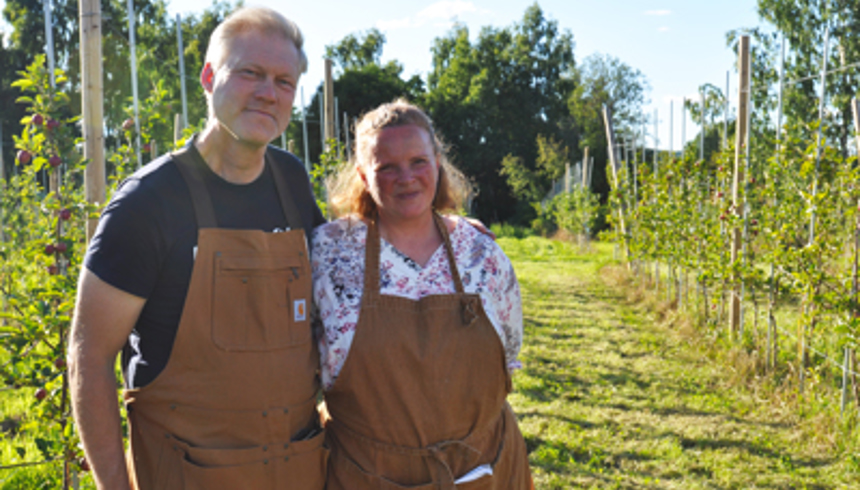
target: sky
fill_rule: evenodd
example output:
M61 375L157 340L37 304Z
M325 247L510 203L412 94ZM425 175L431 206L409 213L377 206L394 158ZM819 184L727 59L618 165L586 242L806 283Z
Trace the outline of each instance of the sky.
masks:
M670 101L674 101L672 115L672 148L680 149L681 131L681 102L684 97L698 99L698 87L706 83L725 88L727 75L730 70L730 99L736 104L737 81L735 55L726 44L726 32L760 25L754 0L538 0L546 18L557 22L560 29L569 31L573 35L576 64L595 53L612 56L643 73L650 86L644 111L653 121L654 109L658 111L659 148L669 149ZM520 20L532 0L408 0L390 1L322 0L297 2L286 0L246 0L246 5L263 5L273 8L296 22L304 34L310 67L301 80L305 101L309 100L323 78L323 59L325 46L334 44L350 33L358 33L376 27L387 37L381 61L398 60L404 67L404 78L417 74L425 78L431 67L431 47L435 38L446 35L455 21L465 24L474 39L483 26L506 27ZM213 0L173 0L168 4L171 15L201 13ZM687 117L686 140L692 139L699 129ZM653 147L653 122L648 125L647 145ZM0 0L0 10L5 2Z

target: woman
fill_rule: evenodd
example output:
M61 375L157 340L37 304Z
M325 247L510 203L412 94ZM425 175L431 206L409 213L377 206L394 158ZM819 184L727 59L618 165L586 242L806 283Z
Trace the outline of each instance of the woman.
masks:
M314 299L317 305L322 378L328 412L327 437L331 450L327 489L431 488L436 489L473 488L524 490L532 486L525 444L505 395L511 390L510 370L518 365L516 359L522 340L522 317L519 290L510 262L495 243L462 219L440 216L439 211L457 211L465 194L465 180L448 162L428 116L415 106L401 100L381 106L363 117L356 129L356 162L340 175L330 195L334 210L349 215L315 229L313 240Z

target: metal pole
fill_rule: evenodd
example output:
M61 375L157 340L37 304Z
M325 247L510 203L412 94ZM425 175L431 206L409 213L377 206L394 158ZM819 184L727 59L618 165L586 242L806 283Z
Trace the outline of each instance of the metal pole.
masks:
M345 160L349 160L351 152L350 139L349 120L348 115L345 111L343 114L343 128L345 143Z
M284 132L280 134L281 146L282 149L287 150L287 143L286 136L286 132Z
M767 363L769 367L775 366L776 356L776 328L774 312L776 293L775 260L771 262L770 284L770 291L768 320L769 324L768 346L767 347L768 358ZM776 151L775 160L778 167L781 160L781 144L784 90L785 58L785 34L781 35L781 53L779 73L778 96L776 127ZM773 203L774 209L777 209L778 203L778 199L775 192Z
M686 119L686 97L682 97L681 118L681 157L683 158L686 141L685 127Z
M846 346L844 349L844 360L842 368L842 387L840 411L840 416L844 416L845 410L847 405L848 393L848 387L849 377L848 373L850 369L850 348Z
M704 90L700 90L701 126L700 138L699 151L699 159L704 162L704 154L705 138L706 126L705 111L706 113Z
M133 4L133 0L127 0L127 11L129 30L129 38L131 63L131 70L133 97L134 119L136 136L135 143L135 152L139 169L142 165L140 131L139 103L137 71L135 24L135 14Z
M323 86L323 90L320 95L318 99L319 103L319 110L320 118L319 116L321 147L321 152L325 152L326 148L326 126L327 128L324 102L324 98L325 86Z
M670 158L674 158L673 135L673 125L674 109L673 100L670 100L669 123L669 150Z
M43 4L46 45L46 50L48 67L50 84L52 88L55 88L55 60L53 34L52 8L52 4L51 0L44 0Z
M816 162L812 191L812 200L814 201L817 194L818 186L818 178L820 169L822 132L824 123L824 114L826 95L826 80L829 50L829 44L830 26L828 25L825 30L824 41L824 54L822 62L820 81L819 118L819 126L817 131ZM814 203L811 210L809 244L814 243L815 237L816 211Z
M334 132L334 136L336 143L336 155L341 155L340 151L341 147L340 142L340 120L339 105L339 101L336 96L334 99L334 115L335 119Z
M180 78L181 98L182 106L183 128L187 128L189 124L188 121L186 84L185 74L184 51L183 38L182 33L181 14L176 14L176 26L177 32Z
M727 71L726 80L726 88L724 106L724 126L722 146L723 150L727 148L728 140L727 136L728 130L729 108L730 81L730 71Z
M654 171L654 175L656 179L658 172L658 155L657 157L659 140L658 137L658 111L655 107L654 114L654 150L653 155L654 163L653 161Z
M308 141L307 114L305 104L303 86L300 90L301 100L302 121L303 135L303 157L305 164L306 170L309 174L310 170L309 144Z

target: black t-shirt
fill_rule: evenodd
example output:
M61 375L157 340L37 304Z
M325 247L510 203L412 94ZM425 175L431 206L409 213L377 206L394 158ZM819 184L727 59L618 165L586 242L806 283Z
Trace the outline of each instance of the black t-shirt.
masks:
M91 272L110 285L147 300L138 320L122 352L122 365L127 388L141 387L152 381L167 364L181 317L192 273L198 230L190 193L171 155L165 155L145 166L122 183L104 210L96 232L90 243L84 264ZM189 151L210 195L219 228L261 230L269 232L288 229L269 165L259 178L248 184L240 185L227 182L210 169L191 143ZM326 222L315 201L304 165L293 155L270 146L267 160L283 170L291 195L299 211L308 240L314 227Z

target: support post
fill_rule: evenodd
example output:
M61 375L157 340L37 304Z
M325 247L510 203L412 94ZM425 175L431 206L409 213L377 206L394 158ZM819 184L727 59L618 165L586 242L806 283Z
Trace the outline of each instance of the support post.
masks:
M183 131L182 127L181 116L179 113L174 113L174 145L177 145L182 138Z
M307 112L305 106L304 92L302 86L300 96L301 94L302 127L303 139L303 158L305 165L306 171L310 174L310 164L309 148L308 137L307 116Z
M142 165L140 130L139 101L137 71L136 45L135 26L135 14L133 0L127 0L127 12L129 32L130 56L131 74L135 131L135 152L139 169Z
M620 190L619 169L619 165L618 156L616 152L615 137L612 121L612 113L610 108L604 105L603 108L603 115L605 126L610 164L612 171L614 184L615 188ZM619 231L622 237L626 237L626 230L623 207L623 199L619 207Z
M182 32L181 14L176 14L176 23L177 35L180 78L181 97L182 109L182 119L183 129L188 126L187 98L184 56L184 48Z
M82 112L82 133L84 141L84 158L88 160L84 173L84 185L87 202L102 204L106 198L106 177L104 143L103 88L102 23L101 4L99 0L80 0L79 10L80 14L80 48L81 70ZM98 220L90 218L87 222L86 238L88 243L94 234Z
M55 60L53 36L52 4L52 0L43 0L44 21L45 27L46 51L48 68L50 84L53 89L55 86Z
M589 148L587 145L584 149L583 161L582 178L582 186L586 189L590 189L590 174L589 157Z
M737 218L743 214L744 203L741 188L745 179L743 161L744 151L748 141L747 112L749 108L750 92L750 36L741 36L739 44L738 66L739 76L739 93L735 157L732 191L733 212ZM732 339L739 331L741 309L740 300L740 286L738 277L732 277L732 289L730 311L730 335ZM742 247L742 228L735 226L732 231L731 252L730 260L734 264Z
M324 148L328 150L329 141L335 138L336 129L335 124L335 107L334 92L332 72L332 59L325 59L325 84L324 95L325 117L324 139L325 143Z

